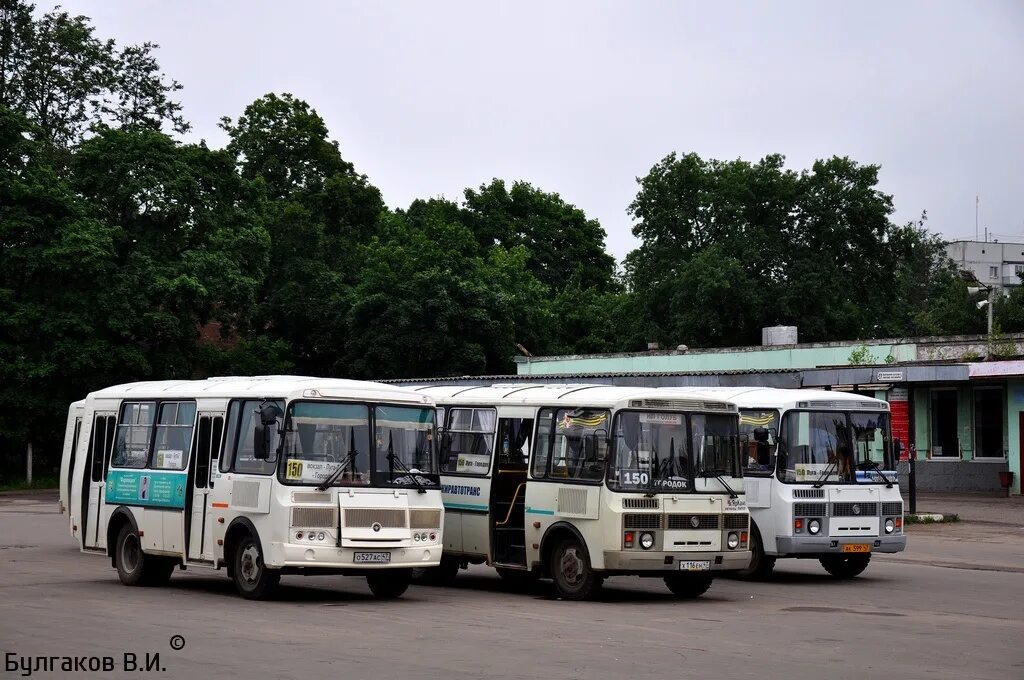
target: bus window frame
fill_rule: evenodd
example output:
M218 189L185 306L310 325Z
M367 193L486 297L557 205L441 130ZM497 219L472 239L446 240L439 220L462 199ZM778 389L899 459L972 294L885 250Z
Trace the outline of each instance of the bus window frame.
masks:
M448 472L441 469L440 450L438 454L438 465L439 475L481 479L493 477L496 454L497 443L496 439L499 417L497 407L488 405L477 406L473 405L446 405L442 407L445 411L444 418L444 427L442 436L447 437L452 431L448 426L448 421L453 410L487 410L494 413L494 429L489 432L476 432L459 430L459 434L481 434L491 437L488 467L486 473L462 472L453 471Z
M279 461L275 459L273 468L265 471L239 471L235 469L237 458L237 449L241 438L242 410L245 402L280 402L282 406L282 412L286 414L288 405L286 398L282 397L255 398L249 397L238 397L229 399L224 415L223 441L221 447L221 455L217 468L219 472L243 475L252 475L264 477L271 476L276 476L279 466ZM234 415L235 423L231 422L233 416L232 407L238 403L238 410ZM282 416L282 429L284 425L284 420Z
M107 463L104 468L104 480L109 470L146 470L171 473L187 471L195 440L195 434L198 418L198 409L193 414L192 432L189 438L189 448L184 453L183 468L159 468L154 465L156 434L159 424L159 417L163 403L190 403L197 407L196 399L180 398L176 399L128 399L122 400L115 415L114 430L114 436L110 442L109 450L106 455ZM150 430L146 461L143 466L121 466L115 465L112 453L117 437L118 428L122 426L121 420L126 404L154 403L153 422L149 424Z
M548 455L543 477L537 477L533 466L536 455L541 442L540 437L541 414L543 410L550 409L554 412L552 416L552 424L556 423L555 414L561 410L583 409L607 412L609 425L613 422L618 412L612 407L590 406L568 406L564 403L554 405L542 405L535 407L533 437L528 464L528 480L537 482L586 486L600 486L605 485L607 474L607 466L610 459L611 448L610 441L606 444L608 448L608 455L604 462L605 468L600 478L594 479L582 479L573 477L557 478L551 476L551 468L553 460L554 436L550 437ZM611 434L606 434L606 442L609 438Z

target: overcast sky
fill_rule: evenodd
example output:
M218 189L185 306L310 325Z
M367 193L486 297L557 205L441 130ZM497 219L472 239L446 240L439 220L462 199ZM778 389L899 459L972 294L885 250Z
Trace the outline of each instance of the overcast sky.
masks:
M943 2L479 2L283 2L66 0L67 10L92 17L99 36L125 43L155 41L164 71L186 87L180 94L194 137L220 147L226 139L216 124L222 115L236 117L250 101L268 92L289 92L310 102L325 119L345 158L370 177L391 207L405 207L416 197L460 198L463 189L497 178L526 180L580 207L605 226L609 250L619 259L636 246L626 208L636 194L636 179L671 151L754 161L774 151L785 155L791 168L805 168L816 158L840 154L882 166L881 189L894 195L898 222L928 211L930 228L952 238L974 238L976 195L980 195L980 223L1003 240L1024 239L1024 6L1020 0ZM36 0L41 11L53 4Z

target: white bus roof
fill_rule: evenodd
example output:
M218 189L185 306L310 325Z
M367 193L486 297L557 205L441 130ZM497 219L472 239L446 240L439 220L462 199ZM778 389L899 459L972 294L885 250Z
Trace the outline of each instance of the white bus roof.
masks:
M337 398L430 404L430 399L407 388L365 381L297 376L272 375L267 376L214 377L203 380L178 380L135 382L112 386L90 393L87 399L173 399L196 398L288 398L310 397Z
M824 390L771 388L765 387L696 387L684 389L688 394L697 393L735 402L741 408L768 408L783 409L800 408L824 410L889 410L888 403L883 400L847 392ZM665 388L674 391L676 388Z
M421 386L413 388L419 393L428 395L440 403L446 403L471 405L501 404L535 406L555 406L559 404L613 407L664 408L707 411L737 411L737 406L724 396L696 393L687 389L667 390L658 388L615 386L596 384L532 384L516 383L485 386Z

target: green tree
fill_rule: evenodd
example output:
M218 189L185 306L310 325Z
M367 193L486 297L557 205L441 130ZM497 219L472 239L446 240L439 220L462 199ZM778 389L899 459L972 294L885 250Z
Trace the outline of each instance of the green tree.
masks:
M582 210L564 201L558 194L545 192L521 181L513 183L511 190L507 189L503 180L496 179L476 190L465 189L464 221L471 228L481 246L485 248L497 245L509 250L522 246L527 250L529 270L542 282L556 292L573 285L586 289L593 287L605 291L613 288L615 260L605 250L605 232L597 221L589 218Z
M261 206L261 218L269 232L272 245L271 267L258 296L258 328L291 346L298 371L321 375L347 373L341 362L349 329L345 321L352 302L352 290L362 266L360 249L378 229L380 215L386 210L379 192L341 156L337 142L328 139L328 130L322 118L305 102L290 95L269 94L251 103L236 122L225 118L222 124L231 139L227 149L235 160L242 177L263 187L268 198Z
M509 372L516 342L535 345L546 320L543 315L545 288L526 268L527 252L521 247L508 251L497 245L484 254L478 247L472 233L463 224L438 217L443 210L429 216L430 209L444 206L415 204L416 219L410 220L404 212L390 216L380 237L376 237L360 251L365 264L353 293L353 303L346 322L349 328L345 365L358 376L399 377Z
M915 332L919 322L931 329L938 318L954 321L944 306L951 301L942 291L946 283L942 241L928 234L921 223L897 227L891 222L892 198L878 189L878 167L838 157L818 161L799 173L785 169L783 156L770 155L758 162L705 160L694 154L671 154L639 180L640 188L630 210L636 221L634 232L643 244L626 258L627 281L638 308L645 310L648 337L670 344L681 342L718 345L758 343L761 327L782 323L800 326L801 338L812 341L879 337Z
M0 269L0 402L9 406L0 410L0 440L42 443L41 457L59 455L57 449L68 404L118 374L125 358L119 347L108 340L104 289L115 272L115 230L90 214L77 195L50 164L45 134L20 115L0 106L0 249L3 265Z
M180 114L181 105L169 97L182 86L161 73L155 57L156 45L148 42L118 49L114 41L97 37L88 17L72 15L58 8L34 20L34 6L21 0L0 0L0 105L24 115L42 131L44 139L55 149L64 150L79 144L91 126L106 123L122 127L142 126L159 131L166 122L177 132L184 132L190 127Z
M101 308L109 330L124 353L120 375L126 379L191 376L196 369L199 327L215 319L229 333L250 327L257 291L263 280L271 247L259 213L259 192L238 176L230 153L210 150L203 145L181 145L162 133L142 128L133 130L104 129L81 145L73 159L74 185L93 217L112 229L115 265L105 282Z

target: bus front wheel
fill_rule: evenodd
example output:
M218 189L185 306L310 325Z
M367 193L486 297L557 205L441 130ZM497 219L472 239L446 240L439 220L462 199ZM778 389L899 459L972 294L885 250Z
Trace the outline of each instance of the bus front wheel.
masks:
M135 586L141 586L162 585L168 581L176 564L172 560L152 555L148 555L143 552L139 535L127 522L119 531L115 546L115 565L120 580L124 585Z
M820 561L825 570L834 577L844 579L854 578L862 573L868 565L870 560L870 554L858 554L856 555L840 556L840 555L821 557Z
M232 577L237 591L243 598L256 600L263 599L270 596L280 581L280 573L276 570L268 569L265 564L259 541L250 534L246 534L236 542L233 559Z
M595 574L591 569L588 555L585 548L574 538L567 538L558 544L552 553L550 565L550 570L558 596L567 600L585 600L592 596L602 583L603 579Z
M746 569L736 572L738 577L749 579L764 579L769 577L772 573L776 563L776 557L765 553L762 540L759 532L756 526L752 526L750 534L751 538L751 561L749 565Z
M400 597L408 588L412 579L412 569L385 569L368 572L366 576L367 584L374 596L379 599L394 599Z
M664 581L671 592L678 597L690 599L698 597L704 594L710 587L712 583L713 577L707 574L676 574L665 577Z

